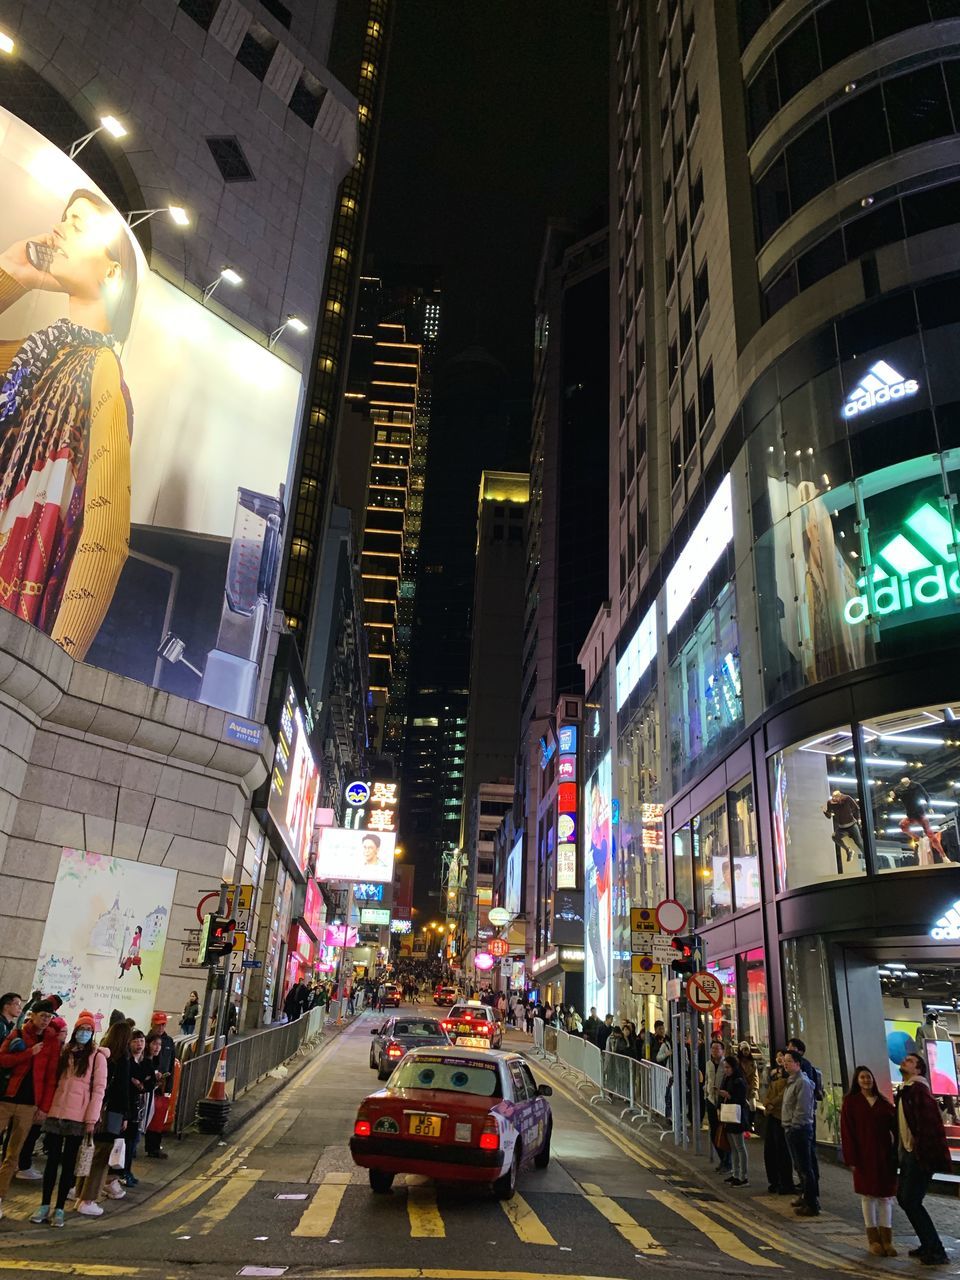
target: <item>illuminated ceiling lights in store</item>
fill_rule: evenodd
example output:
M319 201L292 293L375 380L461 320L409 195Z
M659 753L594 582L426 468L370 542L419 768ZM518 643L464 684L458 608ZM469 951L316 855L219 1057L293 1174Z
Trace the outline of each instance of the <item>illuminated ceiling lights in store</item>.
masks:
M729 473L724 479L680 554L666 580L666 619L668 632L675 627L712 569L733 538L732 487Z

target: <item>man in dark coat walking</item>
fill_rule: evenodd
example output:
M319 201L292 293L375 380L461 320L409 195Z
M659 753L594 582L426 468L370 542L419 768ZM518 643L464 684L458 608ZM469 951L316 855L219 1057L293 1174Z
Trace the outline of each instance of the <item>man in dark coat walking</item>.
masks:
M934 1173L951 1171L951 1157L938 1106L928 1087L926 1062L916 1054L907 1054L899 1068L905 1083L897 1098L897 1120L900 1157L900 1171L897 1200L919 1238L919 1248L909 1252L926 1265L938 1265L949 1261L942 1242L923 1202Z

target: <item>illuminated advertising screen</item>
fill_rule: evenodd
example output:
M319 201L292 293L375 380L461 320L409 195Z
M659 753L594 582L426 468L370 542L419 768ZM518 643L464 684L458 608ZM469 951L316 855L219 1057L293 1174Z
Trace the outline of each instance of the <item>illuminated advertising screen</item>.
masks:
M584 1008L596 1007L600 1016L616 1011L613 1003L612 946L612 836L611 813L611 753L607 752L586 784L584 798L584 869L586 942L584 968Z
M296 370L152 271L127 224L80 167L26 124L0 107L0 494L0 606L40 628L73 657L244 717L254 714L261 656L274 600L284 517L280 494L287 477L302 382Z
M396 835L391 832L377 832L361 829L330 828L321 828L318 851L316 873L318 879L386 883L392 881Z
M377 884L369 883L359 883L354 885L353 890L354 900L360 902L381 902L383 898L384 886L382 883Z
M559 728L558 735L559 750L562 754L575 753L577 748L577 727L574 725L563 725Z
M277 744L268 797L267 810L282 840L301 872L305 871L309 858L319 793L320 776L312 755L302 712L294 689L288 683L277 733Z
M358 931L356 927L342 925L328 925L324 932L324 945L329 948L334 947L338 948L345 946L349 948L357 945L358 939Z
M318 936L324 913L324 902L319 887L314 879L310 878L306 884L302 920L314 937Z
M575 843L560 842L557 847L557 889L568 889L575 888L577 870L576 865L577 855Z
M412 921L408 919L393 919L390 923L390 928L392 933L402 935L409 935L412 931Z
M515 844L507 858L504 885L504 900L502 905L510 912L511 916L515 916L520 912L521 896L522 864L522 836Z

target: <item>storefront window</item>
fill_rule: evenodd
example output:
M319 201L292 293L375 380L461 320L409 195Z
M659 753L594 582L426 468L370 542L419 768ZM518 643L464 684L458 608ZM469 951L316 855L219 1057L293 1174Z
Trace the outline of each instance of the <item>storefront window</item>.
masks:
M747 1039L753 1048L759 1051L762 1065L768 1064L771 1059L769 1039L769 1012L767 994L766 972L763 948L757 948L741 955L740 960L741 969L742 1017L743 1038Z
M676 789L701 770L706 763L717 756L743 726L743 703L734 587L728 584L701 621L672 664L670 670L670 731L673 784Z
M746 778L728 791L728 816L734 896L734 908L738 910L757 905L760 901L760 882L756 816L752 779Z
M736 967L732 957L714 962L708 962L706 967L719 981L723 988L723 1003L710 1016L710 1037L721 1039L728 1052L735 1048L738 1042Z
M863 759L879 872L935 867L954 867L960 860L960 839L958 835L958 801L960 797L960 732L954 727L953 710L932 707L866 721L861 727Z
M691 912L694 908L693 879L694 875L693 838L690 823L673 834L674 882L674 896Z
M693 857L696 915L698 927L732 913L733 908L732 875L728 836L725 798L721 797L693 819Z
M779 889L793 889L843 876L865 875L862 803L857 785L851 728L845 726L774 754L769 763L774 845Z
M655 694L642 707L621 740L618 783L619 807L619 846L627 871L626 890L630 905L657 904L666 894L666 877L663 825L663 807L660 786L659 715L657 700Z
M826 949L821 938L811 936L788 940L783 943L783 979L786 999L787 1037L798 1037L805 1042L807 1059L823 1073L824 1099L817 1107L817 1140L839 1144L839 1113L843 1092L835 1023L833 998Z

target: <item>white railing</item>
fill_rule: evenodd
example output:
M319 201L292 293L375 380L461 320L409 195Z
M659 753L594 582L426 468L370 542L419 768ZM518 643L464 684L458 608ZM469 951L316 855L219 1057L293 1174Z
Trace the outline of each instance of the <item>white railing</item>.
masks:
M610 1103L622 1102L621 1116L629 1114L634 1122L661 1123L667 1117L667 1096L672 1072L663 1065L622 1054L601 1051L596 1044L557 1028L547 1026L538 1017L534 1022L534 1049L543 1057L553 1061L573 1077L581 1077L579 1084L592 1083L597 1089L594 1100L605 1099Z

